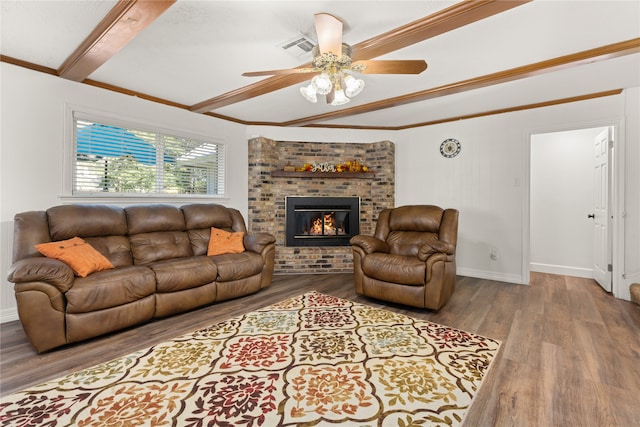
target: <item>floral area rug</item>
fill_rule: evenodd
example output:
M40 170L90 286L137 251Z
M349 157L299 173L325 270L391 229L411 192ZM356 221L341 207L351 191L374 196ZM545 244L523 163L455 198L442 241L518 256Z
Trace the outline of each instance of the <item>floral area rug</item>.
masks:
M392 312L314 292L310 292L175 339L5 397L0 400L0 424L15 426L174 426L185 427L208 426L399 426L460 425L500 345L498 341Z

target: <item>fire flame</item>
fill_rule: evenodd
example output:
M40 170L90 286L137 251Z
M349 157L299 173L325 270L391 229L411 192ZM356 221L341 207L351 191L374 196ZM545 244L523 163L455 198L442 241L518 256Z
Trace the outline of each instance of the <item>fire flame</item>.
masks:
M309 234L312 235L322 235L324 230L324 235L332 235L345 234L343 229L336 226L334 212L326 214L321 217L315 218L312 223Z

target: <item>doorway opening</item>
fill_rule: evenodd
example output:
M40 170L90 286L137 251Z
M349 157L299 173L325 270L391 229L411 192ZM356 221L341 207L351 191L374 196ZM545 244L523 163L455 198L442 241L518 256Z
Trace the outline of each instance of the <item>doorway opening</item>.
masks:
M531 271L590 278L595 279L608 292L612 291L611 270L613 229L612 225L614 172L613 145L615 126L611 125L568 130L536 133L530 135L529 157L529 196L528 259L524 262L527 274Z

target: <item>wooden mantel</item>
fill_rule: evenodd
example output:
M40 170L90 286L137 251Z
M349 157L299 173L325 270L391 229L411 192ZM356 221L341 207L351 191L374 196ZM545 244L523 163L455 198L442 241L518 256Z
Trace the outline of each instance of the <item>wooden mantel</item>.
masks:
M277 178L323 178L346 179L374 179L376 173L370 172L321 172L299 171L291 171L275 170L271 172L271 176Z

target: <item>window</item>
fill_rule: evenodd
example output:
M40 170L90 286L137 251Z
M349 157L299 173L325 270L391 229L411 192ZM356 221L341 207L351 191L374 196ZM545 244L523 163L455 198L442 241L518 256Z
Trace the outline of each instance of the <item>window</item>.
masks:
M137 129L93 118L74 112L73 116L74 138L74 153L72 184L74 195L88 195L106 193L113 195L147 194L152 195L209 195L224 196L224 145L218 142L201 140L149 130Z

